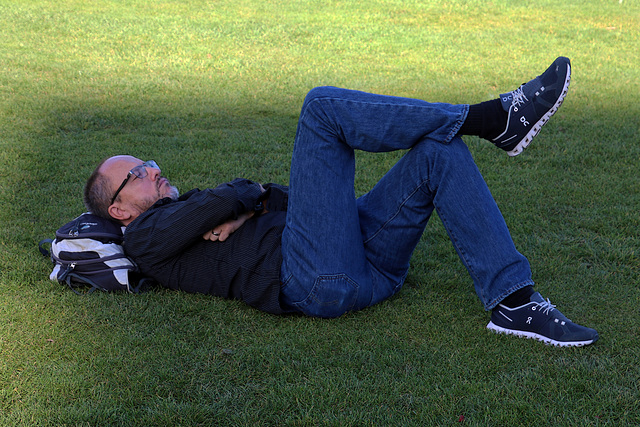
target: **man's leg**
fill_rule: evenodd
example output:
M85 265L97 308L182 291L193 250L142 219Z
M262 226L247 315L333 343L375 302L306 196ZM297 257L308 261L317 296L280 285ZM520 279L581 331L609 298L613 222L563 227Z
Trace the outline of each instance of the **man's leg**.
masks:
M290 205L287 226L283 234L282 302L312 316L333 317L374 303L397 290L399 283L389 291L380 291L376 280L385 274L369 263L366 250L358 240L359 214L353 199L354 150L383 151L413 147L421 139L430 139L447 144L460 129L470 107L444 104L429 104L421 101L387 97L324 87L311 92L305 101L300 119L292 163ZM557 345L586 345L598 339L597 331L570 322L548 300L544 301L538 293L532 295L529 302L518 307L510 305L519 291L513 293L494 310L489 328L498 331L536 338ZM538 93L524 101L518 97L519 109L524 105L536 120L536 129L525 135L515 150L520 150L529 143L530 139L557 109L566 92L566 85L553 90L559 100L544 108L538 108L546 99ZM531 88L555 72L557 78L568 80L568 68L560 67L557 60L544 74L523 87ZM486 307L496 305L493 295L500 295L501 286L475 286ZM476 282L474 272L483 271L467 261L474 259L464 254L465 245L458 245L453 228L445 224L455 246ZM430 203L436 203L434 198L423 207L424 220L419 222L418 229L423 229L431 210ZM530 288L525 281L511 286L511 291L523 285L523 290ZM408 238L409 254L415 246L415 239ZM517 263L521 271L526 260L522 257ZM509 110L509 129L513 118Z
M456 137L446 146L428 138L419 142L381 179L371 191L358 199L360 222L367 258L374 268L374 303L384 300L399 288L407 273L412 252L419 241L431 212L435 208L459 256L473 280L476 292L486 310L491 309L513 292L524 287L533 285L529 263L516 249L504 220L466 145L460 138Z
M305 100L300 116L292 158L288 216L282 240L283 264L282 268L283 292L283 303L312 316L332 317L371 305L373 298L372 270L364 247L354 189L355 162L354 149L376 152L410 148L425 137L448 143L454 137L462 124L468 110L467 105L432 104L418 100L376 95L334 88L318 88L311 91Z
M447 146L432 140L425 140L418 143L381 179L371 191L357 200L366 256L371 266L373 295L372 304L384 300L400 288L407 273L412 253L434 208L438 213L458 254L473 280L477 295L487 310L492 309L491 322L486 326L493 331L537 339L558 346L581 346L591 344L598 339L597 331L572 322L539 294L533 292L530 267L527 259L517 251L501 214L463 141L456 137Z

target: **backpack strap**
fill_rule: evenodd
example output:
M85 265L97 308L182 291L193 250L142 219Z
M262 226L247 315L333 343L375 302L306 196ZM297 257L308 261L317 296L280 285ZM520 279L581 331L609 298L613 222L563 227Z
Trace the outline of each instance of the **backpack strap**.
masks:
M143 277L139 279L138 284L135 288L131 288L131 292L135 294L143 293L142 292L146 290L145 289L146 285L149 284L150 286L155 284L157 283L154 279L147 277Z
M101 289L92 280L85 276L80 276L71 271L70 265L61 276L58 280L62 282L66 283L71 290L78 295L85 295L90 294L97 290ZM91 285L91 289L84 293L79 292L73 285L73 278L79 279L83 283L87 283Z
M39 250L42 255L46 257L51 257L51 255L50 251L45 248L44 245L48 243L50 248L52 243L53 243L53 239L51 239L47 238L40 241L38 245Z

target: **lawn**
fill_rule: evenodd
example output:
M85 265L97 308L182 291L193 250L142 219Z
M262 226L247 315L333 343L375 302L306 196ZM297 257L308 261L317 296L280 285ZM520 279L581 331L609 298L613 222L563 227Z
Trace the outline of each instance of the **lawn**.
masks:
M380 0L360 1L274 0L160 1L0 0L0 425L35 426L270 425L640 425L640 332L638 279L640 275L640 110L637 99L640 89L640 4L631 0L488 0ZM210 186L238 177L286 184L298 113L306 92L314 86L329 85L451 103L473 103L491 99L538 75L560 54L572 59L573 78L566 102L528 150L514 159L479 138L465 139L507 221L518 249L530 259L537 288L571 319L599 330L600 340L590 347L561 349L528 340L492 334L484 328L489 319L437 216L433 217L415 253L407 283L396 297L372 308L331 320L266 315L239 302L154 288L140 295L98 293L81 297L47 278L52 264L38 252L36 243L82 212L83 183L102 157L125 153L156 161L182 191ZM358 154L357 194L365 193L403 153Z

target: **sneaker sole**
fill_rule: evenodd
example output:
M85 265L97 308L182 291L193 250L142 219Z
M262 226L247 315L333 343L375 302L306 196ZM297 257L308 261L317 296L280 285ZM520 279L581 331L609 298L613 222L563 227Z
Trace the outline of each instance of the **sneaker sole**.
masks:
M557 341L539 334L531 332L507 329L499 326L490 321L486 328L500 334L514 335L520 337L531 339L535 339L543 342L548 345L552 345L562 347L582 347L591 344L597 340L597 338L593 340L579 341L571 341L565 342Z
M543 115L539 121L535 123L531 130L525 136L512 150L507 152L508 155L512 157L516 156L523 152L525 148L527 148L534 138L540 131L543 125L547 123L552 116L557 112L567 94L571 78L571 69L570 65L567 65L568 69L561 95L551 109L544 115Z

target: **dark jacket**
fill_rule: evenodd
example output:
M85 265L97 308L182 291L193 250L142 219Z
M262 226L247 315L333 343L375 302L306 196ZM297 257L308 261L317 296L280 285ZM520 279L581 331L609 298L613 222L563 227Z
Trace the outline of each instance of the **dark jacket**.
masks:
M264 185L267 190L263 195L258 184L244 179L237 179L212 189L193 190L183 195L176 201L166 198L159 201L128 225L125 232L124 246L126 253L136 261L142 273L153 278L166 287L188 292L209 294L227 298L239 299L256 308L270 313L279 314L285 312L279 302L280 288L281 238L286 216L287 188L273 184ZM202 235L216 226L251 210L261 210L260 202L267 197L267 213L250 218L224 242L213 242L203 239Z

